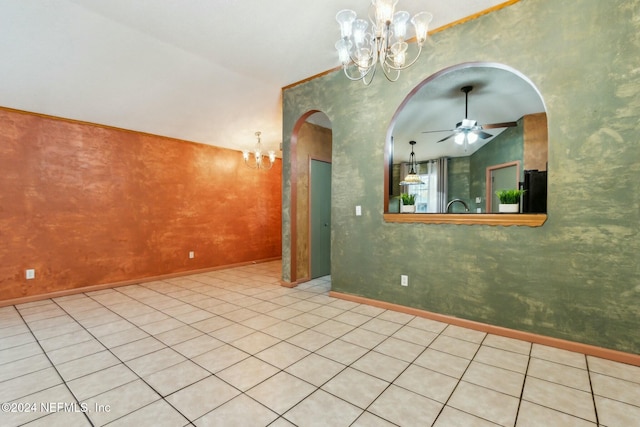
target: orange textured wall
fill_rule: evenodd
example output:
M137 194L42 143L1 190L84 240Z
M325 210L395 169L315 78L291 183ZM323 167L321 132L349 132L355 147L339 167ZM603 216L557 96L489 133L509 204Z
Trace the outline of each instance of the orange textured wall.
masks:
M279 158L271 171L256 171L245 167L238 151L129 131L0 109L0 301L95 285L120 282L281 256L281 162ZM25 280L26 268L36 269L36 279ZM195 251L195 258L189 260L188 251Z

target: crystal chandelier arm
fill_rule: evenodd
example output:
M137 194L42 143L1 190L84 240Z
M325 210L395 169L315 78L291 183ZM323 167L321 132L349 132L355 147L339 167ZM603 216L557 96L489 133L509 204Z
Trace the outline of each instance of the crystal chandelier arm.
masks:
M388 62L389 55L388 57L387 55L387 60L385 60L385 65L387 65L390 69L398 71L401 71L406 69L414 65L419 58L421 54L422 50L422 45L418 45L418 51L415 58L408 64L398 67L394 66L392 63Z
M363 84L366 86L370 85L374 78L376 73L376 68L378 67L372 66L362 78ZM370 74L371 75L368 81L366 80L366 76Z
M252 169L256 169L259 167L255 164L257 163L251 163L248 158L245 158L244 161L245 165L250 168Z
M352 47L354 43L351 39L344 37L346 38L342 38L335 43L335 47L338 53L339 59L343 66L343 67L348 66L352 64L365 64L364 59L366 59L366 64L364 68L368 68L374 64L377 59L377 53L376 49L370 49L370 51L366 58L363 58L354 57L352 53ZM363 48L356 48L357 51Z
M399 70L392 68L386 66L389 65L385 62L382 66L384 77L390 82L395 82L399 79L400 75L400 70ZM395 70L395 77L391 77L391 72Z
M375 72L376 54L376 49L372 49L366 61L365 65L361 59L360 61L352 56L350 49L352 45L351 41L346 38L343 38L338 41L335 46L338 51L345 75L349 80L356 81L364 79L372 70ZM358 74L353 74L348 70L352 68L358 69ZM362 70L366 70L363 74Z
M364 77L362 74L358 74L354 76L349 74L349 73L348 69L351 67L343 67L344 73L348 79L352 81L356 81L363 80L367 75L373 71L375 75L375 67L370 68L364 75Z

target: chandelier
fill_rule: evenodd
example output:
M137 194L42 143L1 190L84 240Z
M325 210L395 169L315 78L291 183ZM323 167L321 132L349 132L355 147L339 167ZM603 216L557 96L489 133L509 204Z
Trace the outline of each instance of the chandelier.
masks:
M249 150L243 150L243 158L246 166L256 169L271 169L275 161L276 156L275 151L269 150L265 155L262 146L260 136L262 132L258 131L255 134L257 138L257 142L254 149L253 153L254 161L250 161L250 157L251 153ZM268 157L268 164L265 162Z
M399 185L403 186L406 185L414 185L425 184L420 178L416 171L417 167L417 163L415 157L413 147L416 143L416 141L410 141L409 144L411 145L410 164L410 168L409 172L406 176L403 181L401 181Z
M418 13L410 19L410 14L404 10L393 13L398 0L371 0L372 4L369 9L370 31L367 31L369 24L365 19L357 19L356 13L352 10L345 9L338 12L336 18L341 30L341 38L335 45L346 76L351 80L362 80L366 86L371 83L375 75L378 62L385 76L389 81L394 82L398 80L401 71L413 65L421 54L423 46L427 38L428 26L434 16L428 12L422 12ZM415 58L407 64L407 35L409 23L413 24L417 46L417 52Z

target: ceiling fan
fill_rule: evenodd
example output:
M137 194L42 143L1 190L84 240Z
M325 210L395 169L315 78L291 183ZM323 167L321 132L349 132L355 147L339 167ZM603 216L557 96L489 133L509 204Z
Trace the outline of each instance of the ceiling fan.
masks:
M465 93L465 117L461 122L457 123L454 129L428 131L424 131L421 133L454 132L436 143L440 143L454 137L455 142L460 145L464 145L466 152L467 145L475 143L478 139L487 139L494 136L482 130L487 129L513 127L517 126L517 122L508 122L479 125L476 120L472 120L468 118L468 97L469 93L473 88L473 86L469 85L461 87L461 91Z

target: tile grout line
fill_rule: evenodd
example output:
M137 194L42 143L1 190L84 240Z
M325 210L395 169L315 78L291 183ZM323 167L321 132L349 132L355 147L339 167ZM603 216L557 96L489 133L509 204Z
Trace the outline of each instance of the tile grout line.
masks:
M457 381L455 386L442 406L432 425L435 425L438 419L441 415L444 410L448 405L449 402L462 381L464 376L468 370L479 351L487 337L489 334L485 333L482 340L479 344L473 356L469 361L467 365ZM482 419L491 422L493 422L489 420L487 420L477 415L469 413L460 409L450 406L453 408L474 417ZM445 331L447 327L446 327L438 334L438 338Z
M600 425L597 405L596 404L596 396L594 391L593 386L591 371L589 363L589 358L585 355L584 354L588 378L589 378L589 386L590 388L594 411L595 416L596 424L598 427Z
M66 313L99 343L104 347L105 351L107 351L140 380L158 395L160 398L120 416L108 422L111 423L117 420L125 417L160 400L164 400L168 404L188 421L191 423L191 420L183 414L180 410L176 408L169 402L141 376L127 365L122 359L112 352L111 348L106 346L101 340L92 333L70 313L63 307L59 305L57 301L51 300L57 305ZM119 314L115 312L108 306L86 294L82 294L99 304L110 312L133 325L136 328L142 330L141 328ZM102 392L95 396L91 397L92 398L117 389L123 386L133 383L138 380L132 380L132 381L119 385L111 389ZM65 379L61 377L61 378L73 396L78 400L75 394L70 389ZM80 377L81 378L93 374L93 372ZM137 339L131 342L139 341ZM110 334L104 335L109 337ZM118 333L123 331L113 332ZM94 425L90 420L92 426ZM150 333L149 336L153 336ZM143 330L143 332L147 332ZM167 345L163 343L163 345Z
M529 368L531 363L533 348L533 344L529 345L529 350L527 356L527 365L524 374L523 382L521 391L518 404L514 425L517 425L518 419L520 415L520 411L523 400L524 394L524 390L526 386L528 376Z
M257 401L243 391L239 389L232 384L217 376L216 373L212 372L193 361L189 358L186 360L190 360L197 365L201 367L207 371L210 372L211 376L213 376L239 391L241 395L242 394L250 398L266 408L271 411L278 415L278 418L283 417L284 413L283 415L281 415L266 406L260 402ZM195 422L197 420L192 420L187 417L168 401L165 398L165 396L163 396L134 371L131 371L135 374L153 390L164 400L178 412L182 415L191 423ZM130 298L135 299L135 301L150 307L157 311L159 311L165 314L166 316L166 314L162 309L158 309L143 302L139 300L138 299L125 294L122 292L119 293L122 294ZM255 357L259 360L272 366L271 364L263 360L256 357L256 356L246 352L240 348L233 346L232 343L228 343L223 341L220 341L225 343L225 345L228 345L241 351L245 353L249 354L249 357ZM201 418L203 417L207 414L217 409L231 400L237 397L238 396L236 396L226 401L221 403L221 404L214 408L197 418ZM110 309L109 307L104 305L103 303L92 298L95 301L100 304L107 309L130 323L132 323L126 318L125 318L119 314ZM193 306L191 303L183 301L176 297L170 296L166 294L160 294L168 297L181 302L181 303L186 304ZM192 385L204 380L205 378L202 379L194 383L187 385L181 389L173 391L173 392L168 395L168 396L178 392L179 391ZM233 324L240 324L240 322L225 318L223 315L219 315L210 312L213 316L214 317L222 317L233 322L235 323ZM223 370L230 368L248 359L249 358L246 358L226 367ZM260 384L277 374L277 373L265 379L259 383L253 386L251 388L255 387ZM185 323L171 315L168 315L169 317L179 321L182 323ZM114 354L114 355L117 359L121 361L121 363L126 365L126 362L123 361ZM273 366L277 369L278 369L278 373L280 372L284 372L284 369L281 369L275 366ZM165 348L170 348L173 350L172 346L166 345L168 344L162 343L167 347ZM276 345L277 345L277 343L262 350L260 351L263 351ZM236 291L230 291L243 295L245 295L240 292ZM255 317L261 314L261 313L256 312L256 316L252 316ZM163 368L165 369L169 368L172 366L178 365L176 364L175 364L168 367ZM212 336L208 334L210 333L204 333L203 331L203 335L205 335ZM261 332L258 330L254 329L254 333L257 332ZM134 324L134 327L139 327L137 328L141 329L140 327ZM155 338L156 337L152 334L148 334L151 336ZM305 331L312 329L307 327ZM297 335L303 333L304 331L299 332L301 333L295 334ZM204 310L195 306L194 306L197 309ZM119 418L126 416L130 414L126 414ZM297 377L295 378L297 378L303 381L305 381L304 380ZM182 289L186 289L189 290L189 289L185 287ZM230 302L222 300L226 303ZM185 324L186 326L190 326L189 324ZM223 288L217 287L220 289L225 289ZM207 295L205 294L199 293L202 295ZM209 310L203 309L207 312ZM97 337L95 338L99 341L100 341ZM91 298L91 296L87 295L87 296ZM287 340L281 340L282 341L280 342L285 341ZM182 287L178 285L177 285L175 286ZM135 410L142 409L140 408L139 408ZM119 292L120 291L116 289L116 291L118 291ZM213 337L211 337L215 339L217 338ZM266 301L268 300L264 300L262 301ZM242 338L238 338L238 340L240 339ZM142 330L145 332L147 331ZM202 283L204 282L199 282ZM247 320L249 319L244 319ZM176 329L178 328L173 328ZM291 344L294 345L296 344ZM303 347L298 347L301 348ZM151 354L154 352L150 353ZM183 362L178 362L181 363ZM144 405L147 406L149 405Z
M367 411L383 393L391 387L391 385L395 385L395 386L414 393L416 393L403 387L395 384L394 383L409 367L413 365L416 360L429 349L432 342L439 337L446 327L436 335L436 336L415 358L410 362L408 362L408 365L391 381L389 383L381 393L365 408L365 412L374 413ZM444 404L434 419L434 423L435 423L439 415L444 407ZM373 414L393 424L395 424L390 420L379 415ZM435 400L425 396L422 397L424 397L430 400L433 400L438 404L442 403L440 402L435 401ZM388 336L385 340L380 343L381 344L387 340L387 339L391 338L393 334ZM375 347L371 349L370 348L369 352L365 353L365 355L369 353L374 351ZM410 323L410 321L402 325L402 327L408 326L408 323ZM374 318L378 318L379 315L387 311L388 310L385 310L377 316ZM355 361L351 363L354 363L360 359L360 358ZM365 374L369 375L371 374L369 374L365 372ZM354 369L358 369L356 368L351 368ZM363 354L363 356L361 358L365 356ZM390 356L388 357L392 357L394 356ZM422 396L420 393L419 395ZM397 359L400 360L402 359Z
M89 334L98 342L104 347L105 351L107 351L116 359L137 377L147 385L162 398L162 396L154 389L141 377L134 371L121 359L115 354L111 350L111 348L107 347L101 340L90 331L81 323L70 313L63 307L59 305L56 301L53 302L56 304L71 317ZM125 320L130 323L130 322L119 314L110 309L110 308L99 301L97 301L89 295L84 294L84 295L97 303L101 305L110 312L115 314L123 320ZM132 383L137 380L132 380L132 381L119 385L111 389L102 392L95 396L90 397L90 399L123 386ZM74 379L82 378L95 373L99 371L96 371ZM108 422L112 422L125 416L130 414L128 413ZM137 410L147 406L153 402L136 409ZM70 390L73 395L77 398L74 392ZM66 385L67 381L63 379ZM108 334L104 336L108 336L112 334ZM135 324L134 327L138 327ZM122 332L118 331L117 333Z
M79 321L71 314L56 301L50 298L48 303L52 303L63 310L61 311L73 319L74 323L79 325L82 329L97 341L105 349L121 363L118 364L125 365L131 372L132 370L126 363L112 352L112 348L114 348L139 341L148 337L152 338L162 344L164 349L168 348L171 349L196 365L201 367L210 373L206 378L210 378L212 376L217 378L221 381L238 391L239 394L211 409L204 414L199 416L200 418L217 410L222 406L239 396L243 395L252 401L267 409L275 414L276 418L269 423L277 423L280 419L291 422L283 415L295 408L307 399L311 395L322 389L327 383L331 381L337 376L344 372L347 368L351 368L366 375L375 378L379 378L375 375L362 371L352 366L359 360L373 353L384 355L408 364L393 378L393 380L389 381L386 387L363 409L356 405L325 390L322 391L341 401L345 402L361 410L360 414L356 418L352 423L356 423L362 417L380 397L384 393L389 389L392 384L393 384L402 389L426 398L442 405L435 418L433 419L435 424L439 418L443 417L443 411L460 385L460 383L463 379L464 375L468 372L471 367L471 364L475 362L482 365L493 366L495 365L484 362L475 360L479 355L480 350L485 346L484 342L487 342L487 337L491 334L485 334L475 351L472 357L468 359L465 367L459 378L453 377L456 381L455 385L450 393L444 404L426 396L419 392L415 392L404 387L394 384L395 381L412 366L414 365L430 371L435 372L451 377L452 376L420 365L416 365L414 362L424 354L429 349L443 354L456 355L449 352L450 348L445 351L433 348L430 346L440 337L445 336L459 340L466 341L468 340L465 338L460 338L455 335L445 335L447 328L449 325L445 323L445 328L438 332L435 336L411 361L408 362L403 359L414 351L407 347L408 353L398 353L393 351L389 354L383 353L384 349L376 350L377 347L389 341L389 338L392 338L396 332L405 327L414 327L409 325L415 316L410 320L406 322L399 322L383 319L380 317L386 312L392 310L385 310L375 315L371 315L370 312L361 312L357 311L364 304L358 304L347 309L341 308L337 305L332 308L339 309L343 312L329 317L321 316L323 319L318 323L314 323L315 319L310 318L304 320L309 320L309 322L304 321L300 324L290 321L291 319L304 314L315 314L310 312L325 307L331 307L336 301L331 301L327 302L320 299L313 300L313 298L319 297L326 294L326 290L318 292L311 290L315 287L310 287L303 289L295 289L296 296L291 295L291 293L283 292L276 292L269 288L277 284L267 282L261 283L258 285L252 277L262 274L269 276L273 273L265 273L253 271L251 272L244 272L242 276L236 276L229 274L220 279L220 282L214 284L206 283L219 278L214 275L210 275L211 280L200 281L195 278L190 279L190 282L186 281L173 283L169 281L161 281L168 286L161 291L156 291L151 287L147 287L136 284L131 286L140 286L141 289L152 291L158 296L170 298L175 301L178 305L162 308L157 308L144 302L144 298L140 299L133 291L131 294L119 291L121 289L113 288L112 290L123 296L127 297L131 303L139 304L151 308L156 312L161 313L167 316L167 319L177 320L181 326L164 331L154 335L143 329L129 320L132 317L128 314L132 312L126 305L127 301L120 303L111 304L109 300L105 298L106 304L86 294L82 294L86 297L95 302L110 313L115 314L119 319L127 321L130 324L137 330L144 332L146 336L145 338L136 339L114 346L108 347L101 341L104 339L113 335L121 333L127 330L128 328L124 330L120 330L104 335L99 339L84 326L84 324ZM210 332L206 332L191 325L199 321L189 323L174 316L182 316L196 311L197 310L205 311L211 314L211 317L202 320L212 319L218 317L232 323L227 326L238 325L242 325L253 330L248 335L244 335L237 338L230 342L219 340L222 344L246 353L251 357L255 358L268 365L276 367L276 373L262 380L258 383L253 385L245 391L241 390L219 377L215 374L192 360L192 357L188 356L173 348L177 345L185 343L193 339L206 336L216 339L216 338L210 334L225 327L219 328ZM309 384L313 387L311 393L310 393L299 399L296 397L297 402L293 404L281 414L272 409L267 406L267 403L262 403L247 394L249 391L272 378L281 373L291 375L295 378L307 384ZM332 362L342 365L339 371L318 386L310 383L306 380L288 372L285 370L312 355L328 359ZM385 320L401 326L393 332L387 335L387 332L383 333L383 337L382 341L370 347L370 343L365 347L359 344L343 340L344 337L350 333L356 330L369 331L367 332L380 333L375 330L371 330L362 327L374 319ZM282 363L278 365L283 365L283 369L273 365L269 362L258 357L257 354L272 348L277 345L284 342L306 351L308 354L297 360L292 363L288 363L285 367ZM355 359L346 365L331 358L320 355L318 352L324 348L338 341L343 341L352 345L363 348L365 352ZM519 419L523 416L522 407L525 388L527 383L527 379L535 378L545 383L567 387L573 389L582 391L584 387L582 388L576 388L579 386L565 385L562 381L540 378L532 376L530 374L534 365L532 365L534 349L532 343L528 343L530 344L527 356L526 365L524 372L524 377L516 411L516 414L514 423L517 423ZM273 317L277 322L273 325L280 324L287 324L294 325L304 328L293 335L289 336L285 339L280 338L280 337L264 331L266 329L270 327L262 327L262 322L254 322L252 326L247 326L242 323L259 316ZM331 338L330 341L317 348L316 349L312 341L300 343L304 345L313 344L314 350L310 351L306 348L288 341L290 339L308 331L312 331ZM246 351L241 348L236 346L235 342L241 340L245 337L257 333L264 334L277 340L276 343L270 345L264 348L261 346L251 346L249 351ZM315 303L320 305L312 310L305 310L295 316L283 319L278 317L274 317L269 315L270 312L278 309L290 307L300 302L304 302L306 301ZM221 314L217 314L205 308L203 308L193 304L198 302L194 297L196 294L202 296L220 301L220 304L228 304L238 307L231 311L227 311ZM50 366L54 368L58 376L62 381L66 388L72 395L77 402L78 400L75 395L71 390L58 369L44 349L43 345L49 347L49 343L40 344L42 343L40 341L35 335L33 330L25 319L21 312L14 305L14 309L18 314L22 322L26 327L31 336L37 342L38 346L49 362ZM168 341L166 343L156 337L157 335L176 330L185 326L198 330L199 336L185 339L170 345L167 343L173 341L174 336L168 336L166 337ZM113 420L108 422L112 422L117 419L119 420L132 414L133 413L149 406L160 400L164 400L172 409L174 411L182 416L192 425L195 421L188 418L180 411L172 405L157 391L152 387L139 375L134 370L133 372L138 379L139 379L159 396L161 398L138 408L132 410L126 414L124 414ZM343 313L347 313L350 312L367 316L369 318L365 322L355 326L349 323L343 322L340 320L335 320L337 316ZM588 358L586 361L586 369L589 380L589 384L591 395L592 404L595 412L596 423L599 423L599 418L598 409L596 406L596 396L594 392L594 384L593 380L595 371L592 371ZM342 323L351 327L349 331L342 333L341 331L338 337L335 332L330 335L323 332L322 331L332 332L326 327L320 330L315 330L320 326L329 322L329 321ZM263 306L259 311L251 308L254 305L265 303L270 303L277 298L281 298L282 297L288 297L299 300L294 302L290 300L289 302L283 305L277 303L278 307L268 311L263 311L263 308L267 308L270 306ZM229 313L243 309L254 311L255 315L241 321L232 320L224 316ZM168 314L163 310L169 310L173 307L179 307L183 305L187 305L195 309L186 313L176 311L176 315ZM612 371L607 368L602 374L598 373L599 375L603 375L618 380L630 381L628 379L624 379L620 372ZM565 359L557 359L563 361L558 361L553 357L537 357L535 358L555 364L572 366L574 365L566 363ZM543 408L562 414L584 420L582 417L578 416L550 407L544 405L536 404L541 406ZM212 294L215 290L219 290L225 295L229 295L231 299L221 299ZM252 282L253 283L262 290L259 292L248 292L252 287L248 284L242 284ZM398 339L412 344L421 345L423 341L419 344L414 340L404 339L396 337ZM489 344L486 345L490 347L507 351L511 353L519 353L516 351L508 350L499 346L495 347ZM178 390L172 391L168 396L173 394L183 389L205 379L201 379L193 383L192 383ZM219 372L241 363L245 359L234 363L218 371ZM108 341L119 343L120 337L114 336L111 340L107 340L104 342L110 342ZM466 411L461 411L466 414L483 419L485 418ZM272 332L282 336L287 335L284 329L279 333L275 330ZM56 343L55 341L50 342L53 345L57 345L67 342L67 340ZM625 400L620 400L615 397L614 401L626 404ZM78 315L81 313L85 313L85 311L78 311L72 310ZM115 306L115 304L122 304L122 310ZM170 366L156 371L158 372L176 365L174 364ZM84 322L86 319L90 319L98 316L90 316L82 320ZM69 362L83 359L81 358L69 360ZM369 412L369 416L380 416ZM242 300L244 301L239 305L235 302ZM318 290L324 284L315 285L313 286L318 286ZM69 344L62 347L64 348L77 343ZM597 369L598 367L594 361L593 367ZM117 388L130 383L127 383L110 390L118 389ZM118 312L114 311L112 307L118 308ZM338 330L343 329L336 324L334 326L338 327ZM132 337L126 336L122 339L129 339ZM329 314L332 311L326 311L325 315ZM191 319L195 318L198 315L193 315ZM69 310L75 307L73 306L69 306ZM194 291L195 288L199 288L199 291ZM575 384L571 381L566 384ZM490 390L494 390L492 388L484 387ZM46 320L48 317L44 319L35 319L38 320ZM215 327L215 322L210 325ZM92 421L89 418L89 422L93 425ZM172 296L172 293L180 296ZM238 298L236 298L231 294L235 294ZM260 348L257 352L254 348ZM154 351L146 354L152 354L156 351ZM629 404L633 407L638 405ZM381 416L381 419L385 419L384 416ZM157 330L162 330L160 326ZM411 336L408 335L405 337L409 338ZM33 351L37 350L34 346ZM42 312L46 311L44 307ZM386 325L377 325L381 327ZM109 328L105 328L104 330L109 330ZM507 396L511 396L511 394L506 394ZM36 311L33 313L37 316ZM388 345L386 348L391 349ZM144 355L138 356L143 358ZM419 330L423 328L415 328ZM495 366L497 369L501 367ZM448 370L445 372L453 372ZM521 371L513 371L519 373ZM632 381L630 382L634 383L637 381ZM84 417L88 417L86 413ZM261 293L264 296L260 297ZM81 306L76 307L81 309ZM94 326L101 326L102 324ZM101 332L96 330L99 334ZM99 394L105 393L104 391ZM204 293L205 291L210 293ZM507 369L507 370L511 371L511 369ZM527 420L525 419L521 420L522 421ZM50 338L55 338L55 336ZM545 356L541 354L540 356ZM587 399L585 395L585 400Z
M59 371L57 367L50 358L48 354L42 346L39 339L35 335L29 324L24 320L24 318L17 307L14 306L20 317L30 332L45 356L60 379L70 394L75 400L79 407L81 406L79 399L77 397L69 387L66 381L62 376ZM92 427L94 424L86 412L82 411L83 414ZM52 414L47 414L35 419L41 419ZM50 299L51 302L61 308L53 299ZM63 309L64 312L71 317L75 322L75 318L71 316ZM46 389L45 390L55 387L53 386Z
M276 418L271 424L275 422L281 418L290 422L289 420L284 417L284 414L280 414L271 408L267 407L264 403L258 401L248 394L247 391L248 391L267 381L272 378L279 373L283 372L289 375L293 375L285 371L286 370L273 365L270 363L261 359L254 354L249 353L244 350L233 345L232 343L239 340L243 338L242 337L230 342L220 341L225 343L224 344L250 355L246 358L232 364L219 371L220 372L230 368L239 364L245 361L251 357L253 357L277 369L279 371L264 379L258 383L254 385L246 391L244 391L238 388L224 379L220 377L213 372L209 371L212 374L210 375L215 377L226 384L235 389L238 390L239 394L222 403L199 417L195 420L188 420L192 423L199 419L216 410L225 404L241 395L243 395L264 407L268 410L276 414ZM264 351L277 345L282 342L288 342L285 340L265 333L266 334L280 340L276 343L261 350L260 352ZM233 322L235 324L242 324L240 322L227 318L222 315L218 315L214 313L211 313L217 317L222 317L228 320ZM304 331L302 331L289 337L290 338L297 335L301 334L311 329L311 327L305 327ZM301 378L294 376L296 378L314 387L314 385ZM291 407L294 407L309 396L305 396L298 402ZM250 328L254 330L250 335L257 332L264 333L261 330L257 330L253 328ZM256 316L252 316L251 318L256 317L259 315L263 314L268 316L268 312L266 313L260 313L256 312L257 314ZM307 351L309 351L294 344L290 343L290 344ZM193 362L204 369L208 371L209 370L194 362ZM232 290L231 292L238 293L244 295L240 292ZM274 318L282 322L287 320L280 319ZM292 304L289 304L285 306L280 306L279 308L285 307ZM205 335L209 335L209 333L204 333ZM315 352L310 352L311 355ZM195 382L203 381L204 379ZM269 300L262 300L263 302ZM225 303L229 303L227 300ZM316 387L316 390L320 388ZM176 391L170 394L178 392ZM249 318L244 320L249 320ZM297 326L302 326L301 324ZM296 363L295 361L292 365ZM287 411L291 409L290 407ZM218 339L213 337L211 338Z

